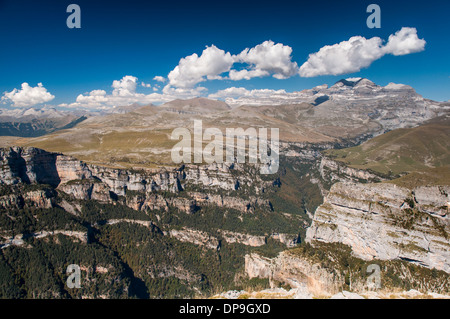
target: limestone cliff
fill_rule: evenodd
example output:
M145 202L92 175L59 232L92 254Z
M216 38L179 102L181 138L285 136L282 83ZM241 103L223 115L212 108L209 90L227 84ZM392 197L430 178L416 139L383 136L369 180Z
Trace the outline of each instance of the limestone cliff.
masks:
M72 157L33 148L12 147L0 150L0 183L9 185L21 183L30 184L48 184L81 200L93 199L102 202L111 202L124 195L124 203L131 208L139 210L152 209L160 209L167 210L169 205L173 206L186 213L193 213L199 205L212 205L231 208L245 212L250 212L257 206L263 206L271 210L270 203L266 200L261 200L253 196L247 199L216 194L217 190L232 191L242 187L253 188L254 193L259 193L265 185L260 179L249 174L236 174L235 172L243 173L243 168L237 164L214 164L206 166L197 166L193 165L170 169L153 169L136 171L103 167L87 164ZM188 192L188 198L175 196L186 187L203 190L200 192ZM173 197L161 196L154 194L155 190L173 193Z
M292 288L297 298L329 297L347 290L368 296L374 293L379 297L386 298L397 293L401 294L410 289L416 289L425 294L450 294L450 249L448 212L450 208L450 186L425 186L409 189L385 182L381 183L364 184L347 181L334 184L324 199L324 203L317 208L311 225L307 230L305 243L292 249L279 253L275 258L268 258L252 252L245 256L245 275L249 278L268 278L271 288L287 285ZM371 267L379 267L380 285L375 287L370 279ZM357 172L347 171L347 180L350 175L357 176Z
M140 170L132 170L118 169L88 164L71 157L34 148L14 147L0 150L0 184L4 184L6 189L15 189L14 191L0 195L0 208L18 208L31 207L46 208L61 207L72 215L79 216L82 210L80 204L85 201L93 200L103 204L124 205L136 211L148 212L156 212L152 218L159 222L161 216L174 210L180 213L190 215L196 213L203 208L207 211L223 210L225 215L231 210L240 214L257 215L263 212L275 213L270 200L257 195L267 191L267 187L275 187L271 181L263 180L255 172L259 169L239 164L223 165L214 164L201 166L191 165L183 165L178 168L167 168ZM296 245L299 237L298 232L286 233L278 233L275 229L257 235L248 234L249 228L242 231L219 230L222 240L231 244L235 243L253 247L267 245L267 239L271 238L289 247ZM208 248L215 249L219 246L219 239L195 228L172 229L163 223L164 233L181 241L188 242ZM62 199L60 193L71 196ZM41 189L42 184L50 185ZM242 215L238 220L242 223ZM240 230L238 225L235 230Z
M366 170L361 170L346 166L345 164L331 159L324 156L320 159L318 170L322 179L327 181L331 183L344 180L357 182L360 181L371 181L375 182L383 180L383 178L373 173Z
M269 278L272 288L276 282L281 282L288 285L293 288L300 289L305 289L310 293L316 295L328 294L332 295L338 292L342 286L345 278L339 273L335 271L331 271L319 263L315 263L305 258L299 258L288 251L280 253L276 258L267 258L254 253L245 256L245 271L249 278Z
M411 190L388 183L365 184L349 183L336 183L332 187L323 204L316 210L311 227L307 229L306 242L317 241L332 243L337 242L350 246L355 255L365 260L379 259L384 260L400 259L415 263L428 268L435 268L450 273L450 226L448 217L450 186L421 187Z
M383 261L379 260L365 261L353 255L350 247L339 243L329 243L315 242L313 247L308 243L280 253L275 258L268 258L255 253L245 255L245 275L249 278L263 278L268 279L271 288L288 287L296 291L296 298L330 297L344 291L350 291L367 296L374 293L384 298L393 294L414 289L426 294L437 294L450 295L450 276L444 271L433 270L400 260L391 260ZM380 270L375 274L379 277L378 285L374 280L374 267Z

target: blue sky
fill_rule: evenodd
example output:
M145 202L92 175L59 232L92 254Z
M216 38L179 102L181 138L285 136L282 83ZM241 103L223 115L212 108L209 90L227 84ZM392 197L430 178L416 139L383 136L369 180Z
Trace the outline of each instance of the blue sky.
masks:
M236 56L247 48L252 48L269 40L292 50L291 61L301 67L308 59L309 54L318 52L322 47L349 40L352 36L377 37L387 41L389 36L405 27L416 28L418 38L426 41L425 51L402 55L385 54L357 72L309 77L283 74L283 79L272 77L277 72L269 70L267 75L239 81L228 80L226 71L220 80L205 79L187 89L206 88L200 93L206 96L229 87L297 91L325 83L330 85L344 77L367 77L381 86L393 82L411 85L424 97L441 101L450 100L449 23L450 1L361 1L234 1L83 1L79 0L61 1L0 1L0 35L3 45L0 54L0 92L9 92L27 82L32 88L40 84L54 96L49 105L69 104L75 102L79 95L103 91L109 96L113 90L111 84L127 75L138 78L136 88L131 90L140 94L163 94L162 88L170 82L161 83L152 79L156 76L167 77L183 58L195 53L200 57L205 47L212 46ZM68 29L66 8L71 2L81 6L81 29ZM381 6L381 29L368 29L366 8L371 2ZM243 68L255 69L255 65L245 62L232 64L237 71ZM118 86L126 96L127 92L120 82ZM141 82L148 83L151 87L140 86ZM12 101L4 99L6 107ZM172 84L173 89L180 88Z

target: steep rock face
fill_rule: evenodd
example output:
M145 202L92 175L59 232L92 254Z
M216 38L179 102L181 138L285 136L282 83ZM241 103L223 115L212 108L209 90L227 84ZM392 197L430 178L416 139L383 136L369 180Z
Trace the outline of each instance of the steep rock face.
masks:
M330 297L345 290L364 295L369 298L375 295L382 298L389 298L392 294L404 290L416 289L425 294L432 295L438 293L448 298L450 290L450 278L447 272L418 267L407 262L398 260L382 261L364 261L352 255L350 247L340 244L315 242L316 247L308 246L301 246L279 253L275 258L267 258L255 253L247 254L245 258L245 275L249 278L264 278L269 279L270 288L279 287L280 283L289 285L297 294L297 298L310 298L314 296L319 298ZM373 269L376 264L380 268L378 284L373 280L374 274Z
M311 293L315 295L331 295L339 292L345 279L339 273L331 271L323 267L317 263L313 263L305 259L295 257L288 251L280 253L276 258L266 258L254 253L245 256L245 273L250 278L268 278L271 282L271 286L275 282L283 282L288 284L293 288L305 288Z
M340 181L344 180L357 182L358 181L371 181L375 182L384 180L381 177L365 170L361 170L349 167L337 161L334 161L326 157L322 157L319 166L319 172L322 178L323 179L332 182Z
M206 193L193 192L189 192L188 195L195 200L196 204L200 206L214 205L219 207L223 207L230 208L245 212L250 212L254 211L255 207L263 207L269 210L273 209L272 208L270 202L267 200L252 196L247 199L236 197L228 196L224 196L216 194Z
M168 191L173 192L178 192L181 188L179 182L182 177L181 173L178 171L168 171L162 170L158 172L148 171L130 171L119 169L114 169L92 165L87 165L92 172L92 175L104 182L114 193L121 196L125 195L127 190L134 191L139 191L150 192L156 190Z
M30 203L35 206L41 208L52 208L54 205L54 193L50 191L37 190L35 191L31 191L24 194L24 201Z
M94 184L93 183L83 182L85 181L78 183L71 183L59 184L58 189L64 192L73 196L77 199L83 200L87 200L91 199L92 195L92 192Z
M157 227L150 221L141 220L123 219L112 219L104 221L109 225L112 225L124 222L124 223L128 223L137 224L144 226L148 228L152 228Z
M61 183L66 183L72 180L80 180L92 178L92 173L86 164L70 156L60 155L58 153L55 163L56 169Z
M250 246L255 247L261 246L266 244L266 238L263 236L255 236L247 234L243 234L234 232L226 231L220 231L221 234L225 240L229 243L239 243Z
M13 194L5 195L0 197L0 207L7 208L16 208L21 209L25 207L50 208L54 207L55 193L49 190L36 190L34 191L29 191L22 194Z
M6 149L0 149L0 163L1 167L0 176L0 184L16 184L21 182L26 183L33 183L48 184L56 187L61 181L56 169L56 160L59 154L51 153L35 148L25 148L13 147Z
M190 167L186 172L178 169L170 170L162 169L158 170L136 171L109 168L86 164L72 157L60 154L47 152L43 150L30 147L28 148L13 147L0 150L0 161L1 165L0 182L4 184L31 183L49 184L55 186L77 180L83 180L95 178L107 185L114 194L124 196L127 190L148 192L156 190L175 192L181 190L180 180L185 180L197 185L208 186L216 186L223 189L236 189L237 179L230 174L228 168L223 168L217 165L213 167Z
M414 199L418 204L421 210L430 214L439 216L444 218L448 217L450 206L450 187L448 186L426 187L422 186L414 189Z
M219 239L205 232L184 227L181 229L173 229L163 234L173 237L178 240L185 242L189 242L200 246L204 246L209 249L216 249L220 248ZM266 244L266 237L234 232L225 230L219 230L221 239L229 244L233 244L236 243L252 247L259 247ZM289 247L294 246L296 242L292 235L282 234L273 234L269 237L279 241Z
M185 242L189 242L200 246L204 246L209 249L216 249L219 247L219 243L218 239L213 237L206 233L196 230L189 229L185 227L185 228L179 230L173 229L168 232L168 235L175 238L180 241Z
M289 234L275 233L271 235L271 239L272 238L279 241L288 247L293 247L300 243L300 239L299 236L293 236Z
M448 216L450 187L446 186L422 187L411 190L388 183L367 184L345 183L336 183L332 187L323 204L317 208L311 227L307 229L306 238L307 242L319 241L328 243L339 242L351 247L355 256L365 260L378 259L385 260L400 259L416 263L426 267L450 272L450 243L449 239L450 227Z
M258 174L243 174L244 170L241 164L234 163L230 164L224 163L220 164L214 162L213 164L200 166L194 165L186 165L184 177L186 181L194 185L198 185L204 188L219 188L225 190L234 190L239 189L240 185L251 186L260 181ZM259 188L255 188L256 193L259 193ZM233 172L239 173L239 177L236 176ZM255 169L260 170L257 166Z
M144 194L142 193L135 196L128 196L126 200L126 204L131 208L137 210L143 210L147 209L154 210L163 210L167 211L169 208L167 200L162 196L155 194Z
M168 209L169 204L187 213L194 213L198 203L205 205L214 205L231 208L245 212L251 211L257 206L264 206L270 209L270 203L266 200L261 200L255 197L246 200L234 197L228 197L212 193L207 195L197 192L191 192L191 198L166 198L152 193L156 191L164 191L176 194L183 189L182 182L192 188L208 189L213 191L222 190L228 191L237 189L241 187L254 187L257 193L261 188L262 181L257 178L252 178L247 174L240 174L238 178L233 171L241 172L243 168L238 164L212 164L208 166L183 166L177 169L142 170L138 171L108 168L84 163L70 156L48 152L34 148L25 148L14 147L0 150L1 169L0 174L0 183L11 185L19 183L33 184L32 183L48 184L81 200L94 199L103 202L109 202L117 200L118 196L127 196L125 203L133 209L144 210L148 208L153 209Z
M19 234L13 237L9 238L5 241L0 243L0 249L3 249L13 245L16 246L24 246L25 244L24 238L33 237L37 239L41 239L50 236L61 234L65 236L73 238L83 243L88 243L88 236L87 232L74 231L60 230L55 230L53 231L41 231L34 233L23 235L25 234Z

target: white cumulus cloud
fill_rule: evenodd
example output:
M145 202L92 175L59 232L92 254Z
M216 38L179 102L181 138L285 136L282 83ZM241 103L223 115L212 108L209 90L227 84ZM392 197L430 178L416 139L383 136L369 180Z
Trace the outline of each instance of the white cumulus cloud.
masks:
M110 100L108 99L106 91L102 90L94 90L84 95L82 94L81 94L77 97L75 105L87 107L85 108L100 108L104 105L103 104L108 102Z
M114 96L118 96L127 97L134 96L136 90L138 78L136 77L128 75L124 77L120 80L114 80L112 86L114 88L113 93Z
M248 79L255 77L267 76L271 74L278 79L286 79L298 73L298 66L296 62L292 62L292 48L286 45L279 43L275 44L274 42L269 40L262 43L250 49L248 48L242 51L236 58L236 62L246 63L251 65L250 71L246 69L239 71L232 71L229 75L230 79L235 80Z
M162 76L155 76L153 79L153 80L163 83L166 81L166 78Z
M297 93L288 93L283 89L279 90L267 89L257 89L249 90L243 87L232 87L220 90L215 93L208 95L209 98L219 99L236 98L271 98L277 96L287 96L291 94L297 95Z
M409 54L422 51L425 49L426 41L423 39L419 39L415 28L404 27L398 31L394 34L389 36L388 42L384 48L385 52L392 54L396 56Z
M203 87L187 88L176 88L169 86L171 85L166 85L163 89L163 95L169 99L187 99L201 96L202 95L207 91L207 88Z
M120 106L125 106L134 103L146 104L153 103L162 103L177 99L186 99L199 96L205 92L206 88L201 87L191 88L175 88L167 86L163 89L163 93L158 93L144 94L136 91L138 82L138 78L130 75L128 75L119 80L114 80L112 84L113 91L109 94L104 90L94 90L77 96L76 101L72 103L63 103L58 106L71 108L97 110L108 110ZM154 91L160 88L154 87Z
M285 79L298 74L303 77L312 77L322 75L336 75L356 72L368 66L374 61L387 54L398 55L404 55L424 50L426 41L418 38L416 29L405 27L390 36L386 44L378 37L367 39L361 36L356 36L336 44L322 47L318 52L310 54L308 60L299 68L297 63L292 60L292 47L271 41L266 41L252 48L247 48L235 55L220 49L213 45L205 47L200 56L195 53L180 59L178 64L166 77L156 75L153 80L159 82L152 86L143 82L138 82L138 78L127 74L122 79L113 81L112 85L113 91L109 94L103 90L95 90L78 96L75 102L63 106L95 109L108 108L136 103L161 103L180 98L184 99L207 95L207 89L197 84L209 80L248 80L258 77L272 76L278 79ZM287 93L283 90L248 90L242 87L231 87L209 95L209 98L224 99L231 104L279 104L295 102L303 98L299 92ZM2 100L10 99L17 106L46 102L54 98L41 84L33 89L24 83L21 90L15 89L11 92L6 92ZM138 87L153 88L153 93L145 94L137 92ZM30 97L34 91L34 100ZM161 83L166 83L163 88Z
M56 97L49 92L46 89L41 82L35 87L31 87L28 83L24 82L21 86L21 89L14 88L11 92L4 92L2 99L2 101L7 102L9 101L13 103L12 105L16 107L27 107L32 106L37 104L49 102Z
M220 74L229 71L234 62L234 59L230 53L217 48L216 46L212 45L203 50L201 56L199 56L195 53L179 60L179 64L168 74L169 84L172 86L180 88L192 88L197 84L208 79L221 79Z
M208 80L220 80L227 79L236 81L241 80L248 80L257 77L273 76L278 79L286 79L298 73L298 67L297 63L292 61L292 48L286 45L279 43L276 44L272 41L266 41L252 48L247 48L237 55L233 55L212 45L205 48L200 56L195 53L180 60L178 65L169 73L168 78L170 87L183 88L192 88L199 83ZM243 64L243 68L239 70L231 68L237 63ZM166 79L162 77L156 77L153 79L162 82ZM224 73L228 72L228 76Z
M337 44L324 46L317 52L309 55L308 60L300 68L299 74L303 77L312 77L322 75L336 75L356 72L363 68L367 67L374 61L380 58L384 55L381 38L376 37L369 39L359 36L354 36L348 40Z
M261 77L268 76L270 73L267 71L259 69L250 70L244 69L240 70L231 70L229 73L229 78L232 80L237 81L245 79L245 80L249 80L256 77Z
M389 37L387 44L383 46L383 40L377 36L369 39L359 36L355 36L346 41L343 41L337 44L324 46L317 52L309 55L308 60L300 67L299 74L303 77L311 77L323 75L336 75L356 72L366 67L386 54L403 55L423 51L426 43L424 39L418 39L416 28L407 28L405 27Z
M243 87L230 87L225 89L217 91L218 92L209 95L209 98L216 99L234 98L238 98L242 96L249 95L250 91Z
M208 97L214 99L221 99L231 106L246 105L275 105L286 104L301 101L303 97L300 92L295 92L289 93L284 90L262 89L257 89L249 90L243 87L229 87L209 95Z

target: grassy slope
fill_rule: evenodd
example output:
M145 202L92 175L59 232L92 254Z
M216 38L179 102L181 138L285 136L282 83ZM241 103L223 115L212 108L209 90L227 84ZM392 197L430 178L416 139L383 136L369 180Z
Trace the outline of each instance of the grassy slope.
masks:
M131 130L123 131L115 129L107 132L88 134L85 137L81 131L77 138L67 131L57 134L53 134L43 138L18 141L15 142L22 146L31 146L41 148L46 150L75 156L79 159L88 162L122 168L129 168L138 166L143 167L155 167L159 164L164 163L170 163L170 149L178 142L170 140L170 135L171 131L161 130L157 131L149 130Z
M415 128L395 130L374 138L356 147L338 150L329 150L324 153L335 160L343 162L351 167L362 169L369 169L376 172L393 176L406 173L411 173L397 181L407 186L415 183L438 184L445 184L449 182L450 168L450 122L449 118L436 120Z

